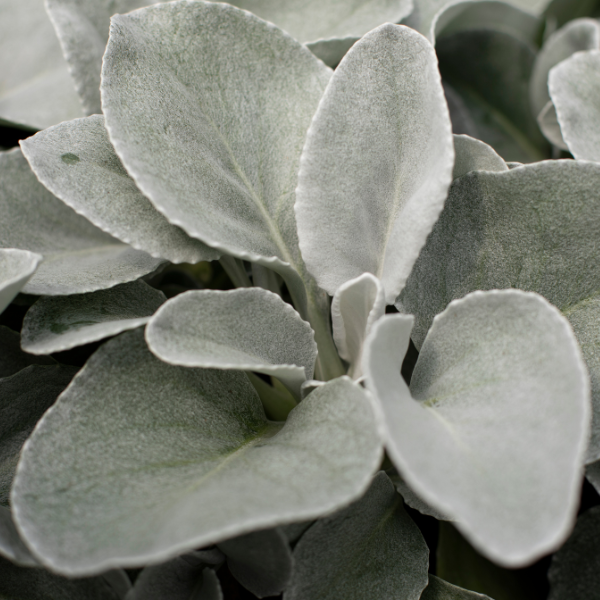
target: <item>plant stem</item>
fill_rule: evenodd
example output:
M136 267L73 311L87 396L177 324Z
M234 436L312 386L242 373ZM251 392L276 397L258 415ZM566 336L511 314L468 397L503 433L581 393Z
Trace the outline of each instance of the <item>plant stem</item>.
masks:
M252 284L248 276L241 260L224 254L219 261L232 282L237 288L246 287L252 287Z

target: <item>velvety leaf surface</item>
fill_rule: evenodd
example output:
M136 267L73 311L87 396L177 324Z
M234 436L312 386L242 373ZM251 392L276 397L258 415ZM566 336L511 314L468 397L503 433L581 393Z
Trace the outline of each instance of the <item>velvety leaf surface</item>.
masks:
M578 52L555 67L551 70L548 83L551 98L555 108L563 139L570 151L576 159L600 161L600 110L597 101L600 90L600 50L592 50L585 52Z
M420 347L434 316L442 311L450 301L474 290L512 287L541 293L568 317L580 341L591 377L594 408L594 421L587 462L600 458L600 364L597 357L598 323L597 311L600 277L597 239L600 235L600 206L597 200L597 191L600 186L600 165L567 160L545 162L516 168L504 173L472 173L456 181L451 190L444 210L418 260L397 305L400 311L415 314L416 320L412 338L416 346Z
M355 379L361 378L362 373L362 364L361 360L364 341L376 320L380 318L385 312L385 297L382 284L377 278L368 272L343 284L336 291L331 304L333 333L334 339L340 356L350 364L348 375Z
M96 115L87 118L66 122L38 133L22 142L22 150L36 175L45 187L78 213L84 216L96 226L122 241L157 258L163 258L175 263L187 262L192 263L219 258L219 253L187 235L182 229L169 223L140 192L125 170L109 141L102 115Z
M597 596L600 585L600 571L598 567L600 560L600 507L596 506L580 515L571 536L560 550L554 555L548 575L550 586L549 600L589 600Z
M21 448L44 413L52 404L69 383L78 370L76 367L58 365L54 366L31 365L12 376L0 379L0 506L8 506L9 494Z
M323 61L328 66L335 68L339 63L343 57L359 38L357 37L349 37L341 39L322 40L306 44L313 54Z
M41 255L23 250L12 249L0 249L0 313L4 310L32 276L43 258Z
M63 295L93 291L136 279L154 270L163 262L124 244L98 229L83 217L78 215L39 183L19 149L0 154L0 246L25 249L43 255L44 259L33 276L24 287L23 291L30 294Z
M220 543L219 547L227 556L228 567L233 576L247 589L259 598L280 595L286 588L292 575L293 563L292 553L286 537L280 528L251 532L251 533Z
M127 332L100 347L52 409L48 411L25 446L11 495L16 524L35 554L47 565L66 574L93 574L113 567L161 562L184 552L255 530L316 517L347 504L363 492L380 459L381 449L371 402L363 390L347 378L339 378L318 389L293 410L284 425L267 422L259 399L243 372L174 367L156 359L147 349L142 330Z
M161 359L172 364L193 367L246 370L277 376L289 389L300 400L300 387L305 380L312 379L317 350L312 329L292 307L275 294L259 288L244 288L230 291L203 290L186 292L168 301L151 319L146 331L146 340L151 351Z
M41 129L62 121L82 116L82 110L58 42L45 10L43 0L3 0L0 7L0 120L33 129Z
M466 135L454 135L455 160L453 174L453 180L475 170L482 170L498 172L509 170L506 163L490 146L481 141Z
M491 600L489 596L477 593L451 584L429 573L429 582L421 596L421 600Z
M530 100L533 116L537 117L550 99L548 88L548 76L551 69L562 61L570 57L574 52L596 49L600 48L600 25L596 20L588 18L572 20L562 28L552 34L545 42L542 48L535 58L530 83Z
M12 562L21 566L37 566L37 562L21 539L14 524L9 507L4 506L0 506L0 556L8 559Z
M422 514L430 516L440 521L452 521L453 519L442 513L438 510L429 505L418 496L402 478L399 474L395 474L390 476L390 477L398 492L402 497L406 505L418 511Z
M549 100L537 117L537 121L540 129L548 141L549 141L561 150L569 150L563 139L554 104Z
M577 509L581 482L581 471L590 425L589 383L585 366L571 328L559 311L538 295L514 290L476 292L452 303L435 321L422 347L408 389L399 372L411 333L412 317L405 315L388 316L376 322L364 352L366 383L381 403L387 434L388 455L412 489L430 505L456 519L456 526L479 551L502 566L513 567L528 564L559 546L570 532Z
M7 327L0 325L0 378L7 377L12 375L32 364L49 365L55 365L56 361L51 356L37 356L24 352L20 346L21 341L20 334Z
M318 521L301 538L294 550L294 569L291 582L284 594L284 600L334 600L345 598L372 600L375 589L377 600L418 600L423 589L427 584L428 548L419 530L402 507L402 499L385 473L380 472L362 498L341 511Z
M163 293L151 287L141 280L86 294L54 297L41 297L26 313L21 332L21 345L23 350L35 354L49 354L62 351L118 334L126 330L135 328L147 323L150 317L166 299Z
M443 205L452 176L453 150L449 116L441 85L434 49L421 35L406 27L387 24L372 31L355 44L339 65L324 95L307 135L307 140L302 154L295 208L302 254L309 270L319 285L331 295L344 283L367 272L379 277L383 285L387 302L391 303L402 287Z

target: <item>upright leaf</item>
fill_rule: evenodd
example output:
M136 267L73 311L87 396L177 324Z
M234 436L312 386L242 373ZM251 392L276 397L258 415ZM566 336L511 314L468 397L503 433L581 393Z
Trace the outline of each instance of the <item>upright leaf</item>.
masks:
M452 176L451 172L454 158L450 122L441 84L434 49L422 36L406 27L386 24L367 34L345 56L330 82L311 125L303 152L298 180L296 211L301 251L308 268L322 288L332 295L342 284L367 272L375 275L384 284L386 303L391 303L402 287L443 205Z
M42 255L23 250L11 249L0 249L0 313L4 310L29 280L43 259Z

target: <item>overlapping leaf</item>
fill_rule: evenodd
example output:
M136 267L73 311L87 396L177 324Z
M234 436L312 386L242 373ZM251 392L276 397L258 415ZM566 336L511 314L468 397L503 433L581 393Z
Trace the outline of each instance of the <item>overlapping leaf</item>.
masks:
M0 326L0 378L11 376L21 370L33 364L50 365L56 364L56 362L51 356L36 356L22 351L20 344L21 339L19 333L4 326Z
M19 292L31 277L44 257L39 254L23 250L11 249L0 249L0 312L2 312Z
M0 505L0 556L8 559L15 564L22 566L38 566L37 562L23 542L15 527L9 507Z
M482 170L498 172L509 170L506 163L492 148L483 142L466 135L454 135L455 160L453 174L453 180L475 170Z
M378 399L384 412L388 453L404 479L428 504L456 519L456 527L484 554L503 566L525 565L559 546L568 535L576 513L581 482L581 470L590 423L589 382L577 343L566 319L539 295L513 290L474 293L451 304L435 321L424 343L408 389L400 374L400 366L410 338L413 317L405 315L388 316L377 321L365 349L365 371L367 384Z
M471 591L465 589L451 584L440 578L430 574L428 584L421 596L421 600L491 600L488 596Z

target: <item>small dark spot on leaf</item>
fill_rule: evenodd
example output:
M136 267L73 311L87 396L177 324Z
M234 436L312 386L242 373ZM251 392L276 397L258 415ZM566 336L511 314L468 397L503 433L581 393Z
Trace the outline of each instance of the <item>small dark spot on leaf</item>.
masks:
M70 165L78 163L80 160L78 156L72 153L66 153L61 156L62 161L65 163Z

